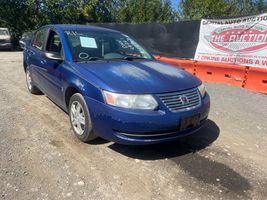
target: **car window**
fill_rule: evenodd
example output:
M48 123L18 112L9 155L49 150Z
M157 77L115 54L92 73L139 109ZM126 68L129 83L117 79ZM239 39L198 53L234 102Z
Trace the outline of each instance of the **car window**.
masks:
M32 45L32 46L40 50L43 50L44 49L45 39L46 33L46 29L42 29L42 30L37 31L34 37L34 39Z
M7 30L0 30L0 35L9 35L9 34Z
M54 31L50 31L47 43L46 50L46 51L51 52L57 53L62 55L62 45L58 34Z
M25 33L24 32L21 38L24 39L25 38L26 39L30 39L32 37L33 33L29 32Z

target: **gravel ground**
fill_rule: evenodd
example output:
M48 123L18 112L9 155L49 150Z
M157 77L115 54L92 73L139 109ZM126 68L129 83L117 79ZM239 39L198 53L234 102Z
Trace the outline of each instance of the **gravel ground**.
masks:
M205 84L211 97L212 103L210 117L204 128L196 134L170 143L147 146L128 146L120 145L100 139L90 144L84 144L78 141L71 132L68 116L44 95L33 96L26 90L25 77L22 66L22 52L0 52L0 195L0 199L120 199L125 200L160 199L164 200L171 199L175 200L182 199L266 199L267 195L267 95L251 92L241 88L217 84Z

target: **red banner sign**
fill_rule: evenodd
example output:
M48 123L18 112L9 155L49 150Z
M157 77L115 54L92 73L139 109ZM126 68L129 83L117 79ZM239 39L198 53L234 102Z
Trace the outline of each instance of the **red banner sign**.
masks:
M267 14L262 14L262 15L239 18L232 19L216 20L211 20L203 19L201 22L199 41L197 49L195 56L195 60L214 62L218 62L236 64L257 67L263 68L267 68Z

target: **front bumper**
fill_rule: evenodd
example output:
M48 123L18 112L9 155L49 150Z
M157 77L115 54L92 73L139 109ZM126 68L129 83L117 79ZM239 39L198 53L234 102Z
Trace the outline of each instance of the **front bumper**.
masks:
M158 111L151 111L131 110L110 106L95 100L88 97L85 97L90 112L94 133L102 138L122 144L127 144L138 145L158 143L170 141L193 133L200 129L208 117L210 105L210 99L207 93L202 100L200 106L189 111L175 112L169 111L164 105L160 103ZM183 131L179 131L181 120L182 119L196 114L200 114L200 124L193 128L189 128Z
M12 45L12 43L8 42L4 42L6 43L0 43L0 49L11 49Z

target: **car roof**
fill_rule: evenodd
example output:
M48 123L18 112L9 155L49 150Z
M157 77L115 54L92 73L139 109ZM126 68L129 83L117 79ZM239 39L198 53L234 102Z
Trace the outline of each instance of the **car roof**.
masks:
M71 24L50 24L52 25L47 25L43 27L48 27L53 28L64 31L71 30L89 30L93 31L110 32L120 32L112 29L110 29L96 26L88 25Z

